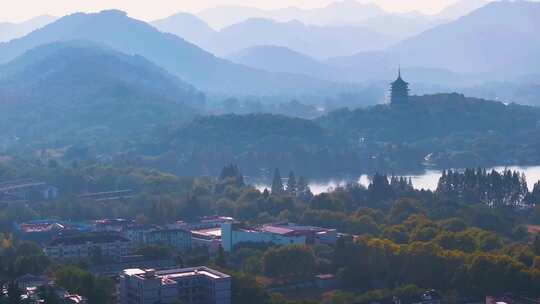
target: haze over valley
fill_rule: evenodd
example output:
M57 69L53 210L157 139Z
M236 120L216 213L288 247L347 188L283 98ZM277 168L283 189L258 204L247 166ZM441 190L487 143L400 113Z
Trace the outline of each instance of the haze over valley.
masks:
M414 304L539 304L540 296L540 1L428 0L317 0L83 1L61 0L21 0L2 5L0 21L0 304Z

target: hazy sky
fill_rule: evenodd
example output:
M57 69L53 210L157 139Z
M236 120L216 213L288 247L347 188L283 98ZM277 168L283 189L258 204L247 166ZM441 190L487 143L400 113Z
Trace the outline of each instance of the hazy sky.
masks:
M332 2L334 0L0 0L1 5L0 14L0 21L22 21L38 15L46 14L60 16L73 12L80 11L89 12L112 8L122 9L128 12L130 16L145 20L151 20L167 16L179 11L197 12L206 8L222 5L239 5L256 7L268 9L295 6L305 8L311 8L320 7ZM404 12L417 10L426 13L434 13L458 0L372 0L386 10L396 12ZM367 0L363 0L360 2L368 2Z

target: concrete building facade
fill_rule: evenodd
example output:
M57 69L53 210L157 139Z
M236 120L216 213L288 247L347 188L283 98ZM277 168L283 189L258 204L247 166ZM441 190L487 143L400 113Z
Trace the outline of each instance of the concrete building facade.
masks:
M151 304L160 303L167 304L179 302L187 304L231 304L231 277L227 275L206 267L197 267L195 268L180 268L158 271L151 269L125 269L120 277L119 288L120 304Z
M308 226L302 226L290 223L284 223L264 225L260 227L245 227L240 224L234 223L224 223L221 227L222 248L227 252L231 252L237 244L244 243L271 243L277 245L290 245L295 244L300 245L324 243L329 244L335 243L337 239L337 231L334 229L330 229Z
M123 256L131 254L133 250L133 243L128 239L120 235L112 233L87 233L65 236L61 236L56 238L46 245L44 250L46 255L56 260L73 261L96 257L107 259L116 260Z
M176 249L177 250L186 250L191 248L191 241L192 239L191 232L187 230L179 228L168 228L153 226L151 227L133 227L127 228L124 234L133 242L138 245L165 245Z

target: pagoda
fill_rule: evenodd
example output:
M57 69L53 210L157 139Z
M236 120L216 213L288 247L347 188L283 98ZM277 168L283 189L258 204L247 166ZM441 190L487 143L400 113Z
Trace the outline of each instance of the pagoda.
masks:
M407 104L409 99L409 83L408 83L402 79L401 74L401 70L399 67L398 72L398 76L397 80L392 83L391 84L391 104Z

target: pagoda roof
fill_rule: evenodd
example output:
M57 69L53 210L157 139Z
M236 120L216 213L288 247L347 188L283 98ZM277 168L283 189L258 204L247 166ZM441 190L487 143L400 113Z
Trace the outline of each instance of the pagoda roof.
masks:
M392 85L409 85L409 83L403 80L401 76L401 68L399 68L398 71L398 77L393 83L392 81Z

